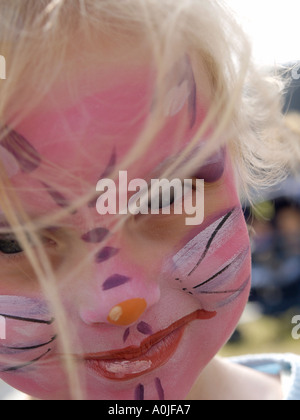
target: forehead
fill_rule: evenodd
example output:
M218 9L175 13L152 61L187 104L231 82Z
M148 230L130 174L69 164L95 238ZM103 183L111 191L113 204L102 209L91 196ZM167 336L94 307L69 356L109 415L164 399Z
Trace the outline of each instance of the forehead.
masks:
M133 146L146 121L149 112L151 93L152 80L149 68L142 68L124 72L114 71L110 78L103 74L87 76L89 78L88 83L83 76L77 80L74 93L69 86L61 83L55 85L39 104L37 108L31 112L29 116L18 125L17 130L36 150L44 161L48 161L62 168L75 173L79 170L82 177L84 167L87 173L94 169L98 172L98 176L107 163L112 151L116 150L119 158L123 157Z
M129 63L123 60L120 64L109 62L99 67L85 65L84 70L75 72L70 82L67 77L60 77L42 99L37 107L30 112L15 129L19 136L18 143L26 142L24 149L32 148L39 161L36 170L14 170L13 177L17 186L39 181L50 173L52 181L70 188L74 187L74 178L77 189L79 180L94 188L102 175L107 174L107 170L112 162L120 164L133 149L151 116L156 102L156 73L150 60L136 61ZM185 54L170 66L163 80L164 94L162 110L165 122L160 131L156 133L150 147L135 161L133 169L121 167L125 170L133 170L128 176L147 178L163 161L176 154L189 142L205 117L211 96L211 89L208 77L202 65L196 79L192 59ZM7 152L11 152L11 147L2 142L0 146L7 160ZM178 127L183 128L178 136Z

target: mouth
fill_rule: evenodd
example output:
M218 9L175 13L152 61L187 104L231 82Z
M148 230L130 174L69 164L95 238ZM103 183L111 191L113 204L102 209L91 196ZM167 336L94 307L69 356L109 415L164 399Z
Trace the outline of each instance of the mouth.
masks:
M203 310L197 310L189 315L185 316L168 327L154 334L143 340L140 346L132 346L122 349L99 353L94 353L82 356L88 368L100 376L113 380L129 380L148 373L158 368L166 363L172 356L178 347L183 335L186 325L195 320L208 320L214 318L217 313Z

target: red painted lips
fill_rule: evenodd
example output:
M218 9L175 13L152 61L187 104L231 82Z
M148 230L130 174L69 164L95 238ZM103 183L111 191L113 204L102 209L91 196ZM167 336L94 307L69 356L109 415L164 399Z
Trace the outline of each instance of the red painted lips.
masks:
M150 336L144 340L139 347L132 346L119 350L114 350L107 352L88 354L83 357L88 367L98 374L109 379L116 380L128 380L150 372L166 363L175 352L180 342L186 325L195 320L206 320L214 318L217 312L210 312L203 310L198 310L177 321L167 328L156 333Z

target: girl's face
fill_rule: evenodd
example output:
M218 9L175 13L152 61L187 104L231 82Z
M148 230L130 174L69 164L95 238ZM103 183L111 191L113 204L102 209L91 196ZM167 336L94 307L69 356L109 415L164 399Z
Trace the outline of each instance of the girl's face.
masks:
M188 178L205 179L204 221L201 225L187 226L185 214L175 215L170 201L171 215L157 214L131 216L117 233L111 233L115 216L99 216L94 199L71 212L58 223L51 223L39 233L57 278L57 286L72 333L71 350L76 360L86 399L182 399L187 395L198 375L228 339L234 329L247 301L250 284L250 254L247 230L235 186L231 158L225 149L218 152ZM89 72L78 79L79 95L73 96L66 83L60 80L38 106L0 144L0 156L28 214L35 220L64 208L96 186L100 179L107 178L133 148L146 120L153 111L155 96L152 73L147 65L132 64ZM59 321L51 311L47 297L42 294L35 274L20 247L10 234L0 236L1 266L0 291L0 319L5 326L0 342L0 371L2 379L24 392L41 399L69 399L70 395L57 328ZM190 59L186 56L172 67L166 78L165 124L147 150L135 163L121 169L127 171L128 181L139 178L148 181L158 176L189 142L204 119L210 105L211 93L209 80L203 67L196 84ZM179 126L185 132L178 138ZM205 142L204 138L199 140L198 149ZM88 258L88 263L77 266Z

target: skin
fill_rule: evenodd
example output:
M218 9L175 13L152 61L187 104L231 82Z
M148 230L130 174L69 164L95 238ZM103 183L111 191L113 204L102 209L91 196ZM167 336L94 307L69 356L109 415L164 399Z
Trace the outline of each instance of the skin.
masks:
M95 207L85 205L63 219L58 227L51 226L40 233L58 280L59 292L72 330L76 331L71 344L87 399L181 399L186 397L199 375L229 338L235 328L247 301L250 287L250 254L248 234L235 185L230 155L226 152L216 162L221 169L216 179L205 184L205 220L201 226L185 226L185 215L155 215L131 217L117 234L109 235L113 218L99 216ZM47 96L15 129L36 151L36 165L25 173L16 157L10 153L11 182L18 190L24 207L33 219L53 213L96 186L100 176L122 160L131 148L148 115L153 95L151 71L143 62L123 63L122 71L116 71L108 61L98 73L91 63L89 77L77 74L79 92L75 99L62 80L58 79ZM1 254L0 313L7 315L7 339L0 341L0 377L21 391L42 399L69 399L70 395L58 342L55 316L42 293L35 275L24 254L8 256ZM127 169L129 180L135 178L150 179L164 161L184 148L205 116L212 94L208 77L203 67L199 78L203 84L197 86L197 115L192 125L189 104L190 92L188 86L176 85L169 98L167 122L145 155ZM165 358L160 362L135 351L152 343L161 344ZM93 251L98 257L71 274L77 263L89 257ZM184 136L174 145L177 127L183 120L186 126ZM116 375L110 379L101 373L99 359L106 359L106 370ZM118 312L123 311L115 323L111 322ZM159 338L169 336L170 344ZM199 175L208 175L199 167ZM139 309L132 315L133 308L138 304ZM105 241L105 252L100 244Z

